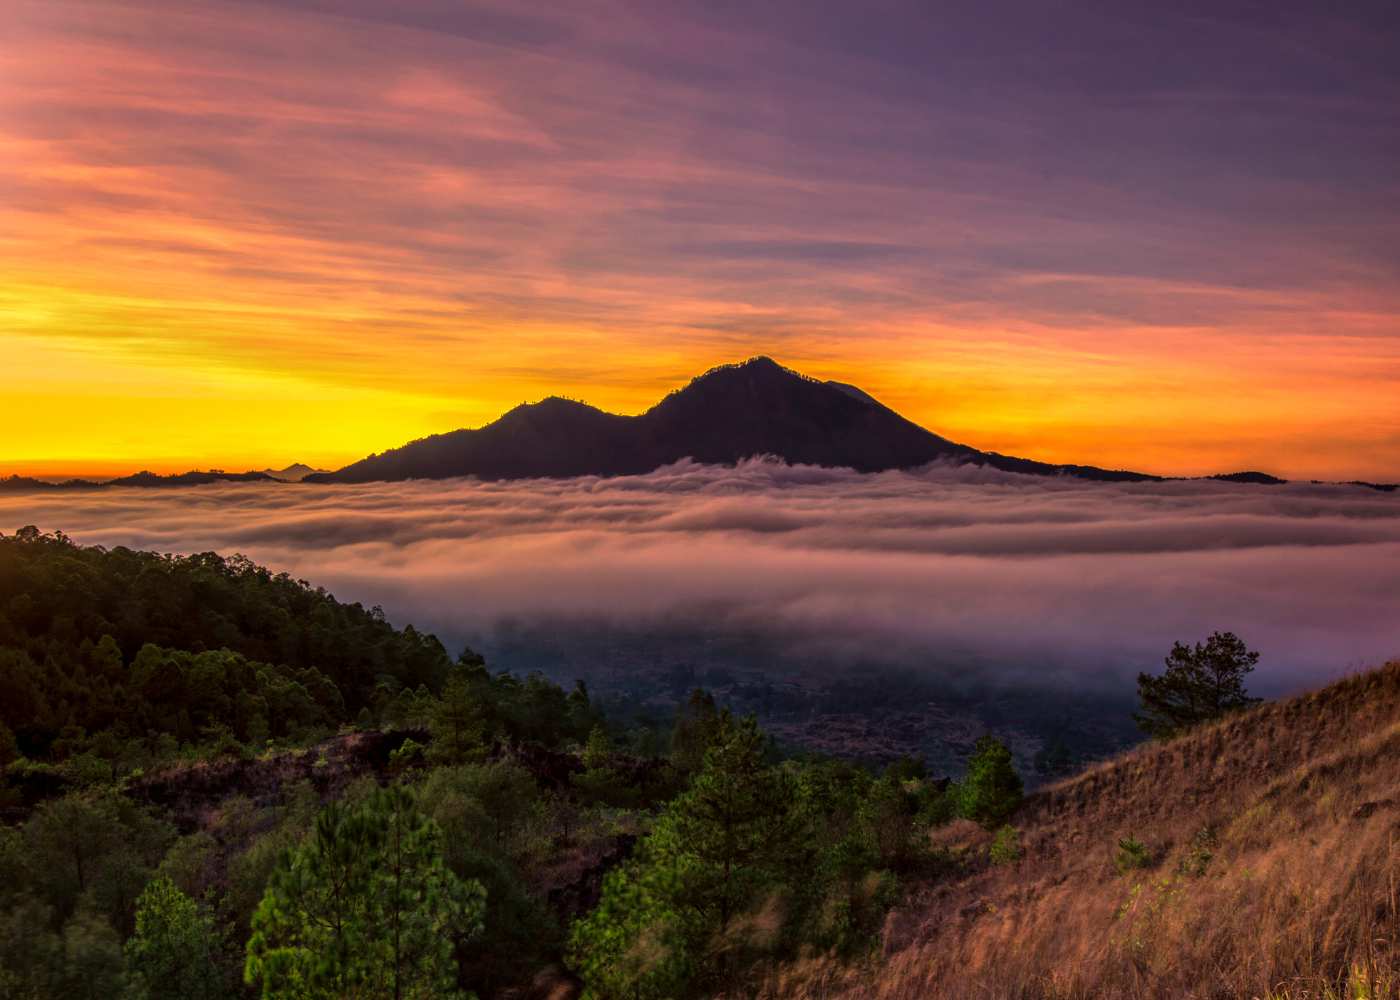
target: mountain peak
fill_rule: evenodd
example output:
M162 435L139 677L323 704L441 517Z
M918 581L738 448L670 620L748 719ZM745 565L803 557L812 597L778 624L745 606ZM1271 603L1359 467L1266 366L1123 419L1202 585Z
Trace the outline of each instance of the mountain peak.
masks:
M849 468L862 472L915 468L935 461L984 464L1009 471L1117 479L1153 478L1133 473L1114 473L1088 467L1053 466L979 451L944 439L908 420L853 385L818 380L786 367L765 354L712 368L638 416L614 415L575 400L554 396L518 406L486 427L437 435L364 460L330 475L309 477L310 481L346 482L472 476L490 479L642 474L686 458L705 464L732 464L756 456L775 456L789 463Z
M714 366L692 380L692 384L731 374L766 377L775 376L784 376L803 381L814 382L818 381L795 370L782 365L767 355L757 355L740 362L728 363Z

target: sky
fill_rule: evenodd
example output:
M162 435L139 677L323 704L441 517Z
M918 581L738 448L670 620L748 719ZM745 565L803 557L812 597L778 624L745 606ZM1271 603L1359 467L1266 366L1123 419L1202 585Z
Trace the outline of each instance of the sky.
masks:
M1262 655L1249 690L1274 697L1400 656L1400 495L1351 486L1296 484L1268 487L1209 481L1115 484L1008 474L968 466L873 474L751 461L732 469L682 462L642 476L486 483L469 480L315 486L248 484L172 489L121 488L0 495L0 529L60 529L79 542L171 552L234 551L327 588L340 599L382 606L392 622L431 629L453 650L489 638L502 622L524 623L554 636L597 623L635 634L752 634L809 671L878 665L1104 693L1131 693L1137 670L1157 671L1174 641L1202 641L1214 630L1233 630Z
M583 2L555 5L447 0L267 2L6 0L0 35L0 242L1 472L53 474L340 464L429 433L485 423L513 405L557 393L634 414L710 366L763 353L810 375L855 383L930 430L968 445L1029 457L1184 475L1253 468L1296 477L1400 479L1400 15L1393 3L1061 3Z

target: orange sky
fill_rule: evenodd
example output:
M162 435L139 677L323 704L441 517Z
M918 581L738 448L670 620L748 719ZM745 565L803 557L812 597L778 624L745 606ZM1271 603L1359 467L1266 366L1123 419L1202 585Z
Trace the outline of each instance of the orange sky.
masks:
M763 353L811 375L854 382L933 431L968 444L1027 457L1184 474L1254 468L1299 477L1400 479L1400 295L1395 264L1398 174L1371 169L1395 133L1359 117L1356 133L1337 130L1391 93L1264 100L1225 64L1184 92L1180 80L1123 78L1124 108L1085 94L1058 62L1039 66L1043 80L1004 80L971 63L958 81L933 80L921 59L843 48L842 34L784 36L761 25L703 18L683 5L523 16L509 5L404 5L401 21L379 4L291 5L15 2L0 56L0 356L5 362L0 471L54 474L340 464L432 432L482 424L516 403L555 393L634 413L709 366ZM1330 178L1302 154L1326 139L1344 176ZM1240 134L1289 152L1236 146Z

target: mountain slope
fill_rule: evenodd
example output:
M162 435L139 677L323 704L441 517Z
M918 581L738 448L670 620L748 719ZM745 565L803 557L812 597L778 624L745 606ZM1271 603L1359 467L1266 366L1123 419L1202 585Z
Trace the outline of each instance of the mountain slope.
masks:
M306 482L357 482L474 475L485 479L640 474L687 457L704 463L731 464L756 455L775 455L790 463L853 468L865 472L915 467L939 460L988 465L1009 471L1042 474L1070 474L1087 478L1144 480L1158 477L1079 466L1058 466L983 452L944 439L912 423L853 386L810 379L761 356L740 364L714 368L637 417L612 415L578 402L555 398L520 406L485 427L432 436L357 462L334 473L308 476Z
M761 995L772 997L926 998L1003 997L1047 998L1393 997L1400 982L1400 661L1310 694L1259 707L1174 741L1149 745L1033 794L1014 818L1026 854L1018 863L994 868L985 859L990 835L965 823L933 832L934 839L965 859L961 873L919 885L886 923L883 958L858 971L816 960L774 975ZM1147 846L1155 863L1120 875L1113 862L1119 839L1132 836Z

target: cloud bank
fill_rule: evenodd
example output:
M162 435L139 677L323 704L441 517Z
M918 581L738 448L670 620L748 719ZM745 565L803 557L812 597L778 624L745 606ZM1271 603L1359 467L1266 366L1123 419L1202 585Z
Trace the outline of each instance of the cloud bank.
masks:
M1255 688L1274 694L1400 655L1400 496L1331 485L1252 486L1218 482L1101 484L944 467L873 475L753 461L728 469L682 462L644 476L499 483L466 480L349 486L230 486L0 497L0 527L62 530L79 542L177 552L236 552L326 587L343 599L382 605L393 620L429 627L451 643L487 634L503 621L558 625L600 623L642 631L677 627L752 631L823 667L876 664L986 671L989 678L1025 675L1098 685L1156 667L1172 642L1230 628L1264 653Z

